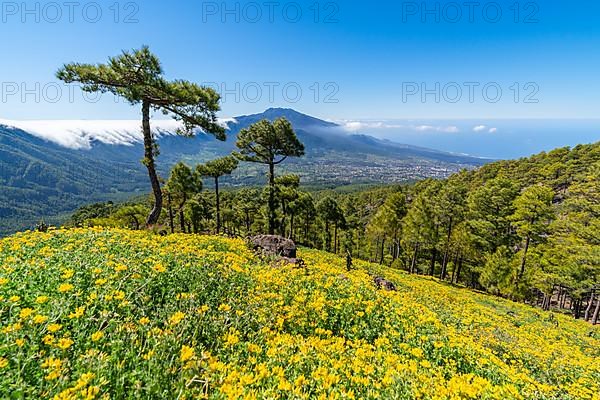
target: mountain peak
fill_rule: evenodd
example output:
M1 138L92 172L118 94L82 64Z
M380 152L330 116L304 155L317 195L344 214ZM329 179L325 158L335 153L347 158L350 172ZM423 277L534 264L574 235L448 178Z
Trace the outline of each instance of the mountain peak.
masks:
M312 127L329 128L338 126L337 124L313 117L290 108L270 108L259 114L255 114L236 117L235 120L243 126L248 126L258 121L265 119L272 121L282 117L287 119L291 122L293 126Z

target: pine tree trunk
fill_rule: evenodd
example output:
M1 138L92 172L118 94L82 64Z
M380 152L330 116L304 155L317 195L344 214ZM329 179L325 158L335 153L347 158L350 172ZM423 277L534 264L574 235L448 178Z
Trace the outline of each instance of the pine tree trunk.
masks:
M455 281L457 267L458 261L458 254L459 256L458 250L455 254L453 262L453 267L451 279L451 283L454 283Z
M463 259L464 258L460 257L458 263L458 265L456 275L456 279L455 283L458 284L460 283L460 274L462 269L463 263Z
M279 229L280 229L280 236L285 237L286 237L287 214L287 206L286 202L282 198L281 202L282 212L282 216Z
M562 300L563 290L562 286L559 286L558 293L557 304L560 310L562 307Z
M185 219L184 212L184 208L187 201L187 196L184 192L183 194L183 198L181 203L179 206L179 214L181 233L186 233Z
M309 237L308 239L309 234L310 224L310 219L308 213L306 215L304 231L304 239L307 245L309 242Z
M575 319L579 319L581 315L581 300L577 299L575 303Z
M452 233L453 223L453 219L451 218L450 220L448 229L447 234L447 240L445 246L443 260L442 265L442 269L440 277L441 280L444 280L446 276L447 270L448 259L449 255L450 243Z
M600 299L598 299L594 313L592 318L592 322L595 326L597 324L600 316Z
M591 312L595 297L595 292L592 290L590 297L590 299L584 315L585 321L589 321L591 316Z
M269 210L268 222L269 235L275 235L275 181L274 164L272 161L269 165L269 193L268 206Z
M560 305L560 307L564 309L565 307L567 296L567 291L565 290L563 290L562 297Z
M336 255L337 253L337 228L338 224L336 220L333 230L333 251Z
M182 206L179 211L180 226L181 230L182 233L186 233L185 220L184 212Z
M381 255L379 264L382 265L383 265L385 252L385 235L382 239L381 250Z
M219 235L221 230L221 226L220 207L220 200L219 185L219 181L218 177L215 177L215 184L216 206L216 234Z
M531 239L529 235L528 235L526 239L526 242L522 259L521 267L520 272L518 278L518 282L520 282L524 276L526 264L526 258L530 244Z
M154 197L154 205L146 221L147 228L158 223L162 209L163 199L159 178L155 168L154 151L154 141L151 130L150 121L150 102L144 99L142 106L142 114L143 118L142 123L142 127L144 139L144 152L145 150L144 164L148 171Z
M377 235L375 250L373 255L372 251L371 254L370 261L373 262L377 259L379 252L380 237L378 236Z
M410 273L415 273L416 266L418 254L419 244L416 244L414 249L414 253L412 259Z
M331 252L331 236L329 226L329 222L327 219L325 222L326 236L325 241L326 241L325 245L325 249L327 252Z
M167 193L168 208L169 218L169 222L171 234L174 234L174 218L172 202L171 194L169 193Z
M430 265L430 271L429 275L432 276L434 276L435 270L435 264L437 256L437 250L435 247L432 252L432 255Z
M294 224L295 214L293 213L291 213L290 220L290 230L289 239L293 240L295 239L294 234Z

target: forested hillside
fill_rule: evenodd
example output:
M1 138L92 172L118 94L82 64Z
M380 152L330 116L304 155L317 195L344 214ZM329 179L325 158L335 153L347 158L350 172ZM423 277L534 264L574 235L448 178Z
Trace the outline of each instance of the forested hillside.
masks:
M284 175L276 178L277 232L307 246L385 264L414 273L432 275L444 280L518 300L536 302L544 308L555 307L568 309L578 317L593 318L596 309L592 288L597 287L600 274L600 143L560 149L519 160L492 163L474 171L464 171L444 180L424 180L413 185L303 192L298 176ZM255 187L220 193L220 221L226 234L243 236L266 231L266 192ZM215 232L215 199L212 189L184 195L186 200L182 208L176 199L183 196L183 186L175 184L178 178L172 176L173 200L163 215L165 230L189 232ZM142 202L124 206L89 206L76 214L73 223L138 227L148 209Z
M121 126L113 121L103 128L102 121L77 127L76 121L63 128L64 132L48 121L49 126L60 133L62 142L74 141L89 144L89 148L66 148L52 141L42 139L25 130L0 125L0 232L0 236L32 227L43 219L52 223L60 223L79 206L97 201L123 200L137 193L148 192L147 175L141 161L143 152L138 123L130 124L124 121ZM306 157L289 163L284 167L286 171L300 175L306 183L336 185L361 182L394 183L429 177L444 177L463 168L482 165L490 160L454 154L379 140L369 136L346 134L340 126L288 109L270 109L260 114L237 117L227 123L227 140L223 142L204 134L198 134L193 138L180 137L161 128L156 133L161 152L158 156L158 172L161 179L167 179L171 168L182 159L189 163L201 163L234 151L237 133L263 118L272 121L281 117L288 118L307 149ZM262 178L262 171L245 163L228 181L230 186L259 185ZM51 137L41 127L36 134Z
M146 192L146 178L138 162L129 163L121 159L112 159L85 151L73 151L30 135L20 130L0 126L0 236L8 234L20 229L33 226L43 218L48 222L58 221L60 216L68 215L81 204L108 199L125 199L139 191Z

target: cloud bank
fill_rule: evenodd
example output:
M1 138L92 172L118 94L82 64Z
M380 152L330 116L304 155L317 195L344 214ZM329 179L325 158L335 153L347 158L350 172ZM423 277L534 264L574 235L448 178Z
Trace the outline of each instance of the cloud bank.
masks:
M134 120L57 120L17 121L0 119L0 125L22 130L32 135L70 149L90 149L94 141L111 145L125 145L130 146L142 142L143 138L140 121ZM164 136L173 135L181 125L178 121L172 120L152 120L152 133L157 136ZM236 122L231 118L218 120L225 128L229 122Z

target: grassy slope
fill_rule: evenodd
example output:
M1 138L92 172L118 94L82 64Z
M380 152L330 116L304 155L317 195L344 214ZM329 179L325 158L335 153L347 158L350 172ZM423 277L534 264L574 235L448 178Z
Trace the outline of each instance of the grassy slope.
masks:
M463 398L600 399L600 330L578 321L372 265L358 261L356 271L346 272L343 259L310 249L300 252L309 269L270 265L255 258L240 241L211 237L176 235L162 238L139 232L85 230L22 234L0 241L0 396L77 398L81 396L123 398L189 398L197 396L213 398ZM375 290L370 274L379 274L397 283L399 291L394 293Z

